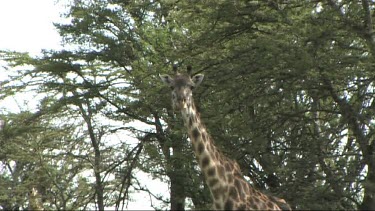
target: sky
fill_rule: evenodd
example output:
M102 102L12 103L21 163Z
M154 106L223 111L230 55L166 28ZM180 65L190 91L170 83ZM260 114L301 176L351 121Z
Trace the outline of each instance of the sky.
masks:
M61 22L60 13L65 11L62 2L64 1L50 0L0 0L0 27L1 31L0 36L0 50L8 50L22 52L27 52L32 56L40 56L43 49L51 49L58 50L62 49L61 43L61 39L52 22ZM132 195L133 201L130 201L127 208L131 210L138 209L151 209L149 201L149 196L141 193ZM143 183L147 185L153 193L167 193L167 185L153 180L142 172L136 174L143 178ZM4 63L0 61L0 81L5 79L6 77L1 67ZM4 102L0 107L7 107Z
M1 31L0 36L0 49L15 50L15 51L30 52L32 56L40 53L42 49L56 49L60 48L60 38L52 23L59 21L60 17L59 13L63 8L56 3L56 0L0 0L0 27Z

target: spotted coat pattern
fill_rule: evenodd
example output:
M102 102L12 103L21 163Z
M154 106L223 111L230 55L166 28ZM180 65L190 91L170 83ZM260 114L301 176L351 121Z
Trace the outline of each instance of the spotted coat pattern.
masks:
M199 85L204 75L198 74L192 77L188 74L183 74L177 73L174 77L167 75L161 75L160 77L164 83L171 87L172 91L172 99L173 107L181 112L185 124L187 128L189 137L192 143L195 154L199 165L204 175L205 181L209 188L213 199L213 209L218 210L272 210L291 209L284 200L268 196L255 189L244 179L239 166L236 162L228 158L218 151L212 138L207 131L194 104L192 96L192 90Z

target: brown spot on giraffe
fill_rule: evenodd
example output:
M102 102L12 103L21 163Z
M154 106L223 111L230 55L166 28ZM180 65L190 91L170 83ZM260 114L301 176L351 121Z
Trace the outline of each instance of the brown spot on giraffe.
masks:
M192 131L192 134L194 138L194 140L197 140L199 138L200 134L199 129L198 128L194 128Z
M200 164L201 162L201 166L203 169L209 165L210 163L211 162L209 157L207 156L206 156L202 158Z
M205 149L204 146L204 144L202 143L198 143L197 146L197 151L199 155L201 155Z
M212 168L207 169L207 176L209 177L213 177L216 173L216 168L214 167L210 167Z
M207 181L209 182L207 182L210 187L213 187L220 181L216 178L211 178L211 179Z
M285 207L279 199L271 198L255 189L246 181L242 175L239 165L234 161L221 154L214 145L214 141L208 133L206 128L200 119L200 115L195 106L192 93L192 89L197 86L202 82L204 75L198 74L191 76L191 67L188 67L188 74L178 73L175 66L175 75L172 77L168 75L160 75L161 80L170 87L172 88L172 99L173 107L181 112L185 125L188 130L188 134L200 167L204 174L205 181L211 192L213 203L213 207L218 210L243 210L256 209L279 210L281 205Z
M212 192L213 195L215 199L219 199L221 195L220 191L222 190L220 189L214 189Z
M236 200L238 197L238 192L236 188L235 187L231 187L230 190L229 194L230 198L233 198L231 199Z
M225 210L233 210L233 201L229 199L228 199L225 204L224 207Z

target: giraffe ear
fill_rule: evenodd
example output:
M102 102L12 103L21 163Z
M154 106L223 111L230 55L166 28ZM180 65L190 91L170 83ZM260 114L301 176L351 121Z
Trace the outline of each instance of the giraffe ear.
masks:
M159 76L162 82L169 86L171 86L172 80L173 80L172 77L166 74L160 75L159 73Z
M202 82L202 81L204 77L204 75L202 74L197 74L193 76L192 79L192 80L196 87L197 86Z

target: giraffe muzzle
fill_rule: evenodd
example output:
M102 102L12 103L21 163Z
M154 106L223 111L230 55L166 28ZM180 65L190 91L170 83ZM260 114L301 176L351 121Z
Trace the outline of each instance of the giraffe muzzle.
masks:
M175 107L175 108L179 109L183 109L187 107L187 99L185 98L181 98L180 100L179 98L175 104L174 103Z

